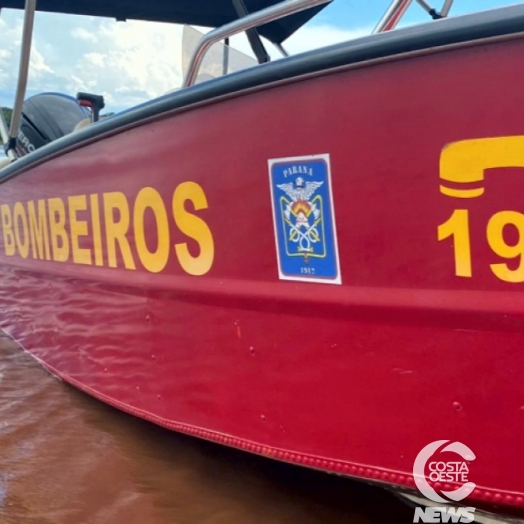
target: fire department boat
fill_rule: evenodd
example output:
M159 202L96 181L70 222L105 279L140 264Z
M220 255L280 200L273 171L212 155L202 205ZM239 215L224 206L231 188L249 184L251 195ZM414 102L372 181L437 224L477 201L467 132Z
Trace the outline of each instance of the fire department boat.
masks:
M19 84L10 131L1 125L9 160L0 172L1 326L56 375L102 401L168 428L291 463L380 483L419 503L436 504L434 496L475 508L479 522L492 522L480 511L517 516L524 513L524 455L521 444L524 427L524 206L524 112L520 87L524 80L524 5L515 6L391 31L411 1L395 0L372 36L269 63L261 34L285 52L282 42L324 6L327 0L219 0L127 1L117 2L38 0L39 10L223 27L206 34L191 59L183 89L71 133L38 147L31 143L31 100L23 106L35 2L27 0ZM260 66L195 85L200 63L208 47L246 30ZM467 445L468 485L459 475L439 484L422 463L422 479L412 472L419 452L438 440L435 454L448 442ZM85 95L80 102L92 109L77 116L96 118L100 100ZM419 1L435 19L447 16L451 0L439 12ZM23 8L22 0L0 0L0 8Z

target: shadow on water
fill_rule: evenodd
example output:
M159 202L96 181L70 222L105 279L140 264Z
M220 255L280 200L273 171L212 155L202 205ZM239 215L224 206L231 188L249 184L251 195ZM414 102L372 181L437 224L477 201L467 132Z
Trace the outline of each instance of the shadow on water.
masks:
M392 524L412 522L413 512L384 491L342 478L281 463L171 432L117 411L55 379L27 354L6 338L0 338L0 523L5 524L234 524L366 524L387 522Z

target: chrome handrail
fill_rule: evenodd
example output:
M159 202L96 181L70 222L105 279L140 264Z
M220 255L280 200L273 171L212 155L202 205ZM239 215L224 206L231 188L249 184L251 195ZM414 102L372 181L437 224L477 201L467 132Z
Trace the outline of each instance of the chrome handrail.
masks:
M384 32L384 31L393 29L412 2L412 0L393 0L388 9L376 26L373 31L373 34Z
M447 17L451 8L453 4L454 0L445 0L443 7L440 14L444 17Z
M212 45L226 38L247 30L308 9L317 6L331 2L331 0L285 0L285 1L254 13L225 25L210 32L203 36L193 54L183 83L183 87L188 87L194 84L204 56Z
M395 27L401 19L405 12L411 4L413 0L393 0L388 9L379 22L373 31L373 34L384 32L395 28ZM433 8L424 0L416 0L419 5L429 14L434 18L446 18L453 4L454 0L445 0L442 8L440 12Z

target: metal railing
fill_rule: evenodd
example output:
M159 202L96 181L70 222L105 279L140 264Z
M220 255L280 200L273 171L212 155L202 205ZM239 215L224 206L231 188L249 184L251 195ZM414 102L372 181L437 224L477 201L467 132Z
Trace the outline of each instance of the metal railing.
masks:
M204 57L208 50L215 44L234 35L296 13L330 2L332 0L287 0L237 20L207 33L201 40L193 53L182 87L189 87L194 84ZM394 0L372 33L378 33L394 29L410 5L413 0ZM425 0L415 0L434 18L442 18L447 17L454 0L445 0L440 13L431 7ZM276 46L286 57L287 54L280 44Z
M204 57L207 52L214 44L237 34L320 5L327 4L333 0L286 0L280 3L251 14L209 32L202 38L192 55L182 87L188 87L194 84ZM33 26L37 0L25 0L25 13L18 81L10 128L8 131L4 116L0 112L0 136L7 145L7 155L13 160L17 157L15 148L20 125L23 101L26 91ZM373 31L375 33L386 31L394 28L414 0L393 0L387 11ZM437 12L424 0L415 0L434 18L442 18L448 15L454 0L445 0L441 11ZM286 52L281 45L277 44L277 48L287 57Z
M373 31L373 33L379 33L393 29L400 20L407 9L411 4L413 0L394 0L390 5L388 9L376 26Z
M186 76L183 83L183 87L188 87L194 84L203 59L205 55L212 45L224 39L245 31L302 11L328 3L332 0L287 0L280 3L244 17L209 32L200 41L191 58Z
M393 0L388 9L373 31L374 34L394 29L399 22L406 11L411 5L413 0ZM433 8L424 0L416 0L419 5L434 19L438 19L447 17L453 4L454 0L444 0L443 6L440 12Z

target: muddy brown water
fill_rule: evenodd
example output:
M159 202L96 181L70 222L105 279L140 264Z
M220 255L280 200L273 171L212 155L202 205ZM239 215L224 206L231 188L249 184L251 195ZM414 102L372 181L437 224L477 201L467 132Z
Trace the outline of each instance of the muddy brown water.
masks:
M413 511L391 495L379 489L334 476L280 463L168 431L115 410L61 382L46 371L31 357L5 336L0 336L0 524L336 524L408 523L413 521Z

